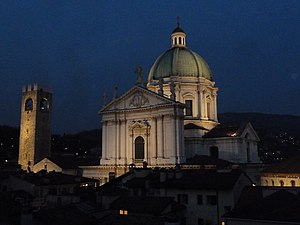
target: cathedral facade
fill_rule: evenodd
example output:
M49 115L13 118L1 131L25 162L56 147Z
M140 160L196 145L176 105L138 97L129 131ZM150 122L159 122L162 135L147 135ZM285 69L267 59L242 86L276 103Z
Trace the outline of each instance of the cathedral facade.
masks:
M217 116L217 88L212 78L212 73L206 61L198 54L189 49L186 44L186 34L178 24L171 35L171 48L162 53L153 64L148 75L147 83L145 88L139 77L137 84L127 92L102 108L99 112L102 117L102 156L99 169L102 177L107 177L108 172L113 172L117 176L127 171L129 166L172 167L185 162L187 158L191 158L197 155L209 155L216 158L220 158L237 163L258 163L257 143L259 139L255 131L249 123L232 129L220 129ZM87 169L86 175L91 176Z

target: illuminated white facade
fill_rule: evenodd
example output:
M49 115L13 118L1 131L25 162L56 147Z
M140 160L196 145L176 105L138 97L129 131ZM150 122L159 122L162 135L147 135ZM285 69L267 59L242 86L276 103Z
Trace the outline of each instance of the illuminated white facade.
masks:
M139 86L135 86L121 97L116 99L102 109L100 113L102 114L102 156L100 164L108 166L115 165L126 166L133 164L137 166L141 166L146 163L150 166L168 166L178 164L185 162L184 143L184 136L183 113L184 105L179 102L174 101L157 94Z
M126 172L129 165L140 166L146 163L150 167L160 166L171 167L184 162L187 158L191 158L196 155L208 155L239 163L258 163L257 143L259 139L251 125L243 126L237 130L235 135L216 136L208 134L215 132L218 124L217 111L217 93L218 89L212 79L212 74L208 65L202 57L186 47L186 33L178 26L171 34L172 46L156 59L148 75L147 88L142 87L141 77L138 77L137 85L120 97L116 98L101 110L102 120L102 157L100 161L101 176L107 176L109 170L118 176ZM92 167L89 172L85 170L86 174L92 173Z

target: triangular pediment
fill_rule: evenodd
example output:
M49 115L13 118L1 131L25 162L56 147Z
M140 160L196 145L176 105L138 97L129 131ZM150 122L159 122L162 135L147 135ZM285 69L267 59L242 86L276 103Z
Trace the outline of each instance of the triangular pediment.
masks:
M243 137L251 140L258 141L260 140L255 130L249 121L244 127L243 131L241 133L241 137Z
M161 106L168 105L181 104L181 103L176 102L166 97L159 95L156 93L139 86L134 86L134 87L124 94L111 102L98 112L101 113L119 110L130 110Z

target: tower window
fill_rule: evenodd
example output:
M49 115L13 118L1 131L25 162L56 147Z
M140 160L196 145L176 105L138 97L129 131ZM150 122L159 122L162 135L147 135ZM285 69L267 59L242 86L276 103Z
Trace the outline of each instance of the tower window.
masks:
M193 115L192 110L193 110L192 107L192 102L193 104L192 100L186 100L185 103L186 108L185 111L186 112L185 115L188 116L192 116Z
M40 110L42 111L46 111L48 107L47 100L46 99L42 99L40 103Z
M182 39L183 38L179 37L179 44L183 44L181 43Z
M28 98L25 103L25 111L28 111L33 110L33 100L30 98Z

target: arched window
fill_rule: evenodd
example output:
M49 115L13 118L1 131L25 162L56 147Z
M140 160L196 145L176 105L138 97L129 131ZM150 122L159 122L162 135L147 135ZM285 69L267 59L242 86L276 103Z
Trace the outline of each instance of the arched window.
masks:
M271 180L272 184L272 186L275 186L274 180Z
M211 113L210 106L211 108L210 103L211 102L208 102L207 105L207 115L208 119L211 119Z
M211 146L210 149L210 156L217 159L219 158L219 151L217 146Z
M25 103L25 111L28 111L33 110L33 100L30 98L28 98Z
M191 100L185 100L185 107L186 105L185 111L185 115L188 116L193 116L193 109L192 104L193 106L193 101Z
M144 158L144 138L140 136L138 136L135 140L135 159L139 160L143 160Z
M265 180L265 185L268 186L268 180Z
M179 44L182 44L181 41L182 40L180 36L179 38Z
M295 184L295 180L291 180L290 183L291 181L291 186L293 187L297 186Z
M280 186L284 187L282 186L284 186L284 181L282 180L280 180Z
M46 111L48 108L48 104L46 99L42 99L40 103L40 110L42 111Z

